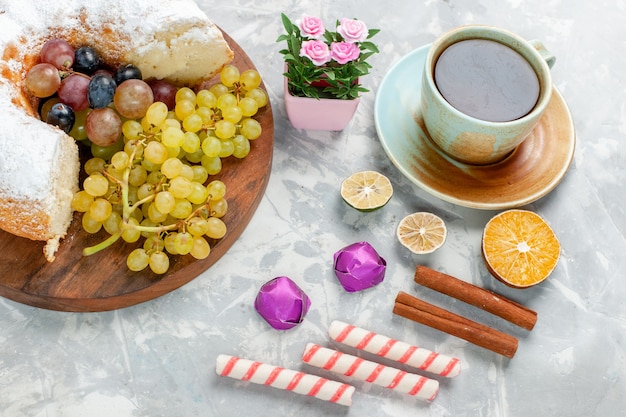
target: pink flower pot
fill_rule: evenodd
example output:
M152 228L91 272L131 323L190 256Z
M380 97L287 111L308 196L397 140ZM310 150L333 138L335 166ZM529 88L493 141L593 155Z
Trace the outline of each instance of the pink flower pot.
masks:
M318 99L307 97L299 97L291 95L288 89L287 78L284 78L284 92L285 104L289 120L294 127L300 129L338 131L343 130L348 124L352 118L360 102L360 98L351 100L333 99L322 98Z

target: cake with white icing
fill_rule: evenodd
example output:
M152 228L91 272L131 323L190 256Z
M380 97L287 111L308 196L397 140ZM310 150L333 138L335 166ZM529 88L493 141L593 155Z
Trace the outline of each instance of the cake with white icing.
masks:
M166 79L180 85L193 85L213 76L232 60L233 54L220 31L192 0L78 0L25 2L0 0L0 50L2 54L0 65L0 112L3 116L3 126L0 132L0 228L10 233L34 240L47 242L44 249L45 257L51 261L72 220L71 199L77 190L80 165L77 145L74 140L59 129L40 120L37 110L37 101L28 94L24 86L24 78L29 69L38 62L39 51L46 41L53 38L63 38L75 47L86 45L94 47L108 65L134 64L141 69L144 79Z

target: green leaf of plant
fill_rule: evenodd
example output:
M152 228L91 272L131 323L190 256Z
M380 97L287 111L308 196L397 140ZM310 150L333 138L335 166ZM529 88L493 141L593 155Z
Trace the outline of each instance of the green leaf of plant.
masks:
M368 39L379 33L380 29L368 29L367 41L359 43L361 53L357 60L341 65L333 61L325 65L317 67L309 58L300 56L300 50L304 39L299 28L282 12L281 19L286 32L277 38L277 42L286 42L287 47L279 51L282 55L287 68L285 75L288 80L288 88L292 95L319 98L353 99L358 97L360 93L369 91L361 86L359 79L368 74L371 66L367 61L373 54L379 52L378 47ZM336 31L326 30L321 39L329 45L333 42L343 41L342 36ZM316 87L310 85L323 79L327 82L328 86L324 88ZM336 28L341 22L336 20Z

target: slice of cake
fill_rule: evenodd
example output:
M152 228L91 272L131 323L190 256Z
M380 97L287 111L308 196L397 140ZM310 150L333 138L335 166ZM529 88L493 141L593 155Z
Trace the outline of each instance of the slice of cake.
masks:
M75 141L60 130L39 120L36 101L24 89L24 78L29 69L38 62L39 51L46 41L53 38L63 38L75 47L87 45L96 49L106 63L110 65L134 64L141 69L144 79L166 79L180 85L193 85L210 78L232 60L233 54L220 31L192 0L167 0L156 2L149 0L69 0L61 2L4 2L0 7L0 50L2 54L0 65L0 111L3 115L3 128L0 132L0 229L29 239L47 241L44 252L47 259L52 262L60 240L66 233L72 218L71 199L78 188L79 158Z

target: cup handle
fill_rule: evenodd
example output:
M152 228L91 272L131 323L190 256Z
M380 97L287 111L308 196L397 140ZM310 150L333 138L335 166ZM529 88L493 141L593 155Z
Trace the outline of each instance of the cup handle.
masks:
M528 41L539 53L546 62L548 64L549 68L552 68L555 63L556 59L556 57L545 47L541 41L535 40Z

